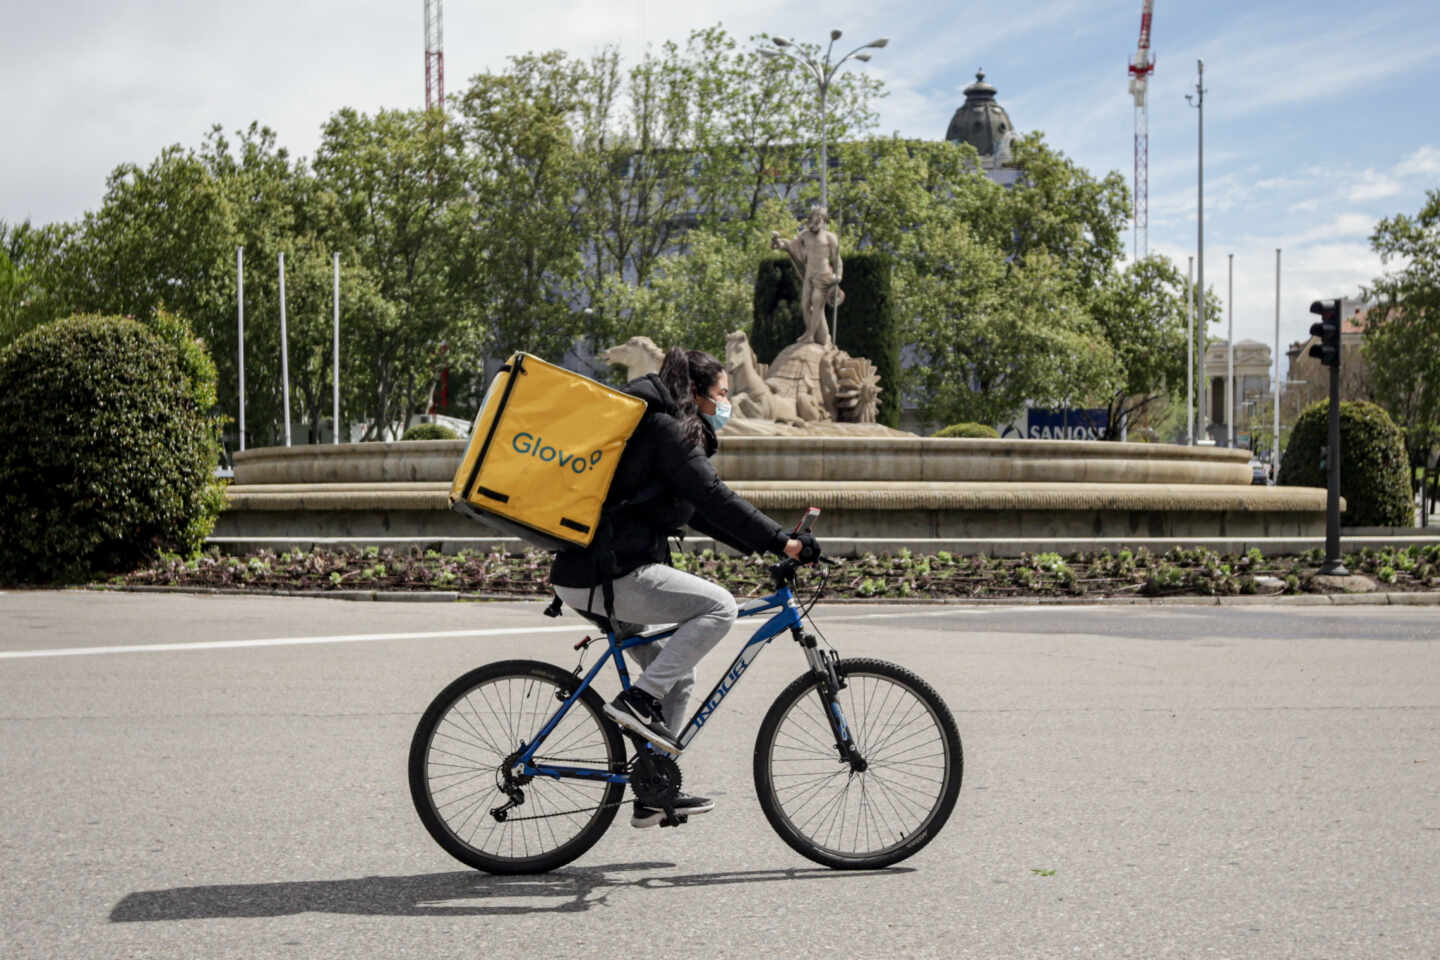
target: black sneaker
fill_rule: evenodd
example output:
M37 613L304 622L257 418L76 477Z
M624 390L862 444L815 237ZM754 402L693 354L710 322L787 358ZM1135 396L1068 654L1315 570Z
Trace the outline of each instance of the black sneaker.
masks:
M645 691L633 686L604 706L604 713L625 730L647 738L652 747L677 758L683 750L672 738L666 726L660 702Z
M714 809L715 805L713 801L707 798L689 796L682 793L676 799L673 805L677 817L707 813ZM644 805L638 800L634 800L631 824L637 828L646 828L658 825L665 816L664 809Z

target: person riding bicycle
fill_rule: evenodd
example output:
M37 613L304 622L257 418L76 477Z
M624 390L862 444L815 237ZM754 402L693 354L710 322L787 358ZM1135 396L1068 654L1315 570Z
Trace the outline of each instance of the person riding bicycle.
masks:
M797 559L815 560L821 551L810 533L794 536L722 483L709 460L719 446L716 434L730 416L728 375L719 360L705 352L674 347L667 352L660 371L630 382L623 391L646 401L647 410L619 461L606 504L602 528L589 548L561 551L554 559L549 580L558 598L575 609L613 618L612 627L620 638L640 633L650 624L677 623L670 638L628 649L644 669L633 685L605 706L605 713L624 729L646 738L657 748L678 757L682 749L675 739L694 685L694 667L728 632L737 619L737 601L722 586L670 566L669 538L686 525L745 554L768 552ZM681 794L673 806L678 815L705 813L715 808L710 799ZM660 822L665 813L635 801L631 824L646 828Z

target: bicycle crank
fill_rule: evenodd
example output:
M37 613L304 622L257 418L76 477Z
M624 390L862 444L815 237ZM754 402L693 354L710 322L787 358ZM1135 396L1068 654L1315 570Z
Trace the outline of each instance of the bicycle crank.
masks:
M674 804L679 795L683 776L678 765L671 757L653 752L641 745L637 750L631 777L632 789L641 805L663 810L665 815L659 826L676 826L688 822L688 817L675 812Z

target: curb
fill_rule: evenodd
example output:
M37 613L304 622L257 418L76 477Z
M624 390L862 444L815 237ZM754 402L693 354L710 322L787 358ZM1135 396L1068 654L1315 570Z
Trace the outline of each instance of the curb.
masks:
M1253 606L1273 605L1296 606L1440 606L1440 592L1403 592L1399 593L1208 596L1131 597L919 598L836 598L824 600L826 606L863 605L966 606ZM157 585L123 585L95 584L78 589L106 592L164 593L204 596L243 596L313 598L356 601L432 603L441 602L541 602L547 595L484 594L453 591L273 590Z

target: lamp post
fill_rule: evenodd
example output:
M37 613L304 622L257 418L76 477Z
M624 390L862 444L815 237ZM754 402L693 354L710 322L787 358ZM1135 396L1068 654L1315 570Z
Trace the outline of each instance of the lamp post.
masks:
M1194 416L1194 348L1193 317L1194 257L1189 259L1186 282L1187 356L1186 396L1187 418L1186 436L1188 445L1195 445Z
M828 206L828 90L839 68L851 58L866 63L872 56L864 50L885 48L889 38L880 38L857 47L837 60L832 60L833 45L843 36L840 30L832 29L823 60L818 61L793 41L778 37L769 37L775 48L761 47L755 52L768 58L783 57L803 67L816 82L818 91L820 120L820 148L821 206Z
M1203 205L1203 112L1205 89L1203 85L1203 60L1197 60L1197 78L1194 95L1186 95L1187 102L1198 110L1197 163L1197 244L1198 278L1196 289L1199 336L1199 357L1200 407L1199 430L1200 434L1208 434L1207 422L1209 412L1206 408L1209 398L1209 385L1207 381L1205 355L1208 344L1208 328L1205 307Z

